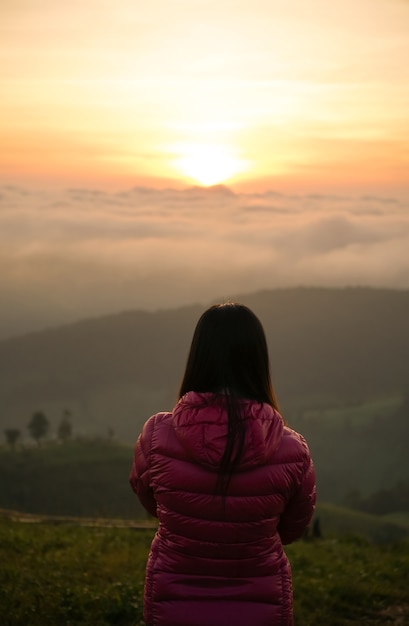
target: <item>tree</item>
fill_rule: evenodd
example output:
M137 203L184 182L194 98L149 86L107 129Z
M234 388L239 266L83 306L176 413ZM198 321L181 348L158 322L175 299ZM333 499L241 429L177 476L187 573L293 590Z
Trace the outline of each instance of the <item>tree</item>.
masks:
M45 437L49 430L50 425L48 419L43 412L37 410L32 416L28 425L28 429L32 438L39 444L41 439Z
M72 434L71 413L69 410L64 410L62 418L58 428L58 438L63 441L66 441L71 438Z
M4 432L6 439L7 443L10 447L14 449L17 443L21 436L21 432L19 429L15 428L8 428L10 429L5 429Z

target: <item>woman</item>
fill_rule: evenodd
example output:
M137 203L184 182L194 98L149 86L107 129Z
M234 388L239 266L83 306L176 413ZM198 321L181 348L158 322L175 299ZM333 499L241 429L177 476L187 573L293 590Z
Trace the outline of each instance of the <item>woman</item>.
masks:
M144 615L147 626L287 626L293 624L291 568L282 546L299 538L311 520L315 503L315 474L307 445L303 437L286 426L278 410L271 382L267 344L261 323L251 310L241 304L228 303L213 306L202 315L195 330L177 405L171 413L158 413L147 421L137 441L130 482L147 511L159 518L159 527L152 543L146 570Z

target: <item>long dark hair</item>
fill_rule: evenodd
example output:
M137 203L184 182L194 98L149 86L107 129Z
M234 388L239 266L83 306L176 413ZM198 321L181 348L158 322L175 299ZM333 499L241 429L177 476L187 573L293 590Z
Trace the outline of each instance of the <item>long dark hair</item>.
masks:
M226 445L219 467L219 489L225 492L231 476L238 464L243 451L245 440L245 422L242 415L243 398L253 400L268 404L278 410L277 402L271 380L270 367L267 343L261 322L247 306L233 302L213 306L203 313L198 322L193 337L185 371L179 393L179 398L189 391L204 392L213 392L222 398L226 405L228 416L228 427Z

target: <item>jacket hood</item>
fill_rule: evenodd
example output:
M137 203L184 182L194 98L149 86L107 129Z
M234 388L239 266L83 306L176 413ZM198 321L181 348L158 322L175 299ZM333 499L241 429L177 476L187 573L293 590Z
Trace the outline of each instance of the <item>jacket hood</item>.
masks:
M191 459L200 464L214 468L218 467L224 451L226 443L228 416L224 396L211 393L188 392L180 399L173 412L173 424L176 435ZM283 435L284 425L281 415L269 405L251 400L242 400L241 404L246 425L246 434L244 450L240 463L240 468L265 464L270 459L280 444Z

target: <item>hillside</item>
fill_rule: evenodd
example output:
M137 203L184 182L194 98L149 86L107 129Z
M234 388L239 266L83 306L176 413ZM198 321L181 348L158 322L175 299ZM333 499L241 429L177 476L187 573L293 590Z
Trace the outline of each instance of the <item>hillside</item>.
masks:
M130 488L129 476L134 448L105 440L81 440L62 444L50 442L39 447L21 448L13 450L0 446L0 515L8 509L25 513L62 517L99 518L127 520L148 520L149 517ZM376 542L393 541L409 537L409 507L400 508L401 501L396 509L391 502L389 513L381 515L365 513L332 504L320 494L315 517L319 517L324 535L349 535L362 536Z
M325 500L341 504L353 490L358 498L401 481L409 481L409 465L404 443L407 439L408 407L407 403L409 348L409 291L365 289L299 289L268 291L236 297L255 311L263 322L269 343L274 381L283 414L289 423L307 436L317 467L320 490ZM63 412L70 411L74 436L104 437L108 436L131 446L145 420L154 411L172 409L195 324L204 307L193 306L154 312L131 311L30 334L0 342L0 431L13 427L19 428L27 440L27 424L34 410L44 411L51 423L51 437L55 436Z
M102 439L74 439L65 443L47 442L39 446L17 446L14 450L7 446L0 446L0 508L40 514L90 517L125 518L139 518L147 516L129 487L129 476L133 454L133 447ZM360 527L375 513L377 520L384 520L386 526L408 524L409 504L409 471L406 447L407 438L389 438L380 431L371 441L361 435L353 438L359 445L349 445L352 436L334 428L311 430L308 438L317 472L318 502L348 506L367 513L362 515L356 511L351 522L344 515L344 527L350 530ZM340 507L322 511L325 528L333 526L333 517L340 518ZM377 529L379 525L373 531L386 534L387 528ZM337 531L343 530L337 525Z
M193 330L203 307L193 306L155 312L132 311L103 317L10 339L0 342L0 429L15 425L24 429L31 414L36 409L44 410L55 423L65 408L71 410L75 427L83 432L102 434L110 427L123 442L132 439L142 423L151 412L172 407L175 400ZM301 288L269 291L236 297L240 301L249 305L259 316L264 324L270 349L274 382L282 408L286 413L298 407L304 410L318 406L351 405L370 399L403 393L408 387L409 337L407 322L409 315L409 291L365 289L312 289Z
M131 447L122 446L108 441L74 441L63 444L51 443L39 447L25 448L14 450L0 448L0 509L13 509L18 511L39 514L67 516L119 518L142 518L147 516L129 486L129 478L133 451Z

